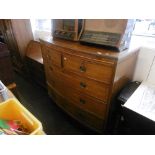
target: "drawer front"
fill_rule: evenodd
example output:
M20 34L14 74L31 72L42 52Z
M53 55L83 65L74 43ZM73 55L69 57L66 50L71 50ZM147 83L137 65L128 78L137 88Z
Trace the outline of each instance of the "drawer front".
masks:
M42 53L45 66L46 65L50 65L51 66L56 65L54 66L61 67L62 66L61 61L61 52L50 48L48 47L43 47L42 49Z
M48 88L52 94L54 94L55 101L58 105L59 106L65 111L69 114L74 118L82 123L87 126L92 127L99 130L103 129L104 124L104 120L97 117L93 115L88 112L83 110L80 108L76 106L71 102L67 100L59 94L49 86L48 87Z
M83 93L80 93L80 92L73 89L67 86L68 85L64 83L60 80L58 79L56 80L51 82L50 85L65 98L69 101L72 101L74 105L75 105L80 108L89 112L103 119L105 118L107 104L104 103Z
M61 54L61 52L50 48L48 48L49 58L49 63L50 65L54 65L58 67L62 67Z
M108 85L94 81L89 79L83 78L79 76L71 74L71 75L63 73L63 72L58 71L58 69L56 68L50 68L49 71L50 74L48 78L49 83L51 80L49 79L52 79L56 81L59 79L60 82L60 79L62 83L67 84L67 86L71 87L75 89L76 89L82 93L86 94L93 97L97 98L105 102L105 104L108 100L108 98L110 87Z
M55 50L48 48L50 47L42 46L42 53L44 66L45 70L46 78L49 82L50 73L49 72L50 68L52 68L52 66L56 66L60 68L61 66L61 53L59 51L55 51Z
M83 59L80 57L64 53L63 56L63 66L64 70L71 71L80 74L81 76L85 76L96 80L98 81L102 81L108 84L110 84L112 80L113 74L113 66L111 63L110 65L105 63L106 64L95 62L96 61L91 61L84 59Z

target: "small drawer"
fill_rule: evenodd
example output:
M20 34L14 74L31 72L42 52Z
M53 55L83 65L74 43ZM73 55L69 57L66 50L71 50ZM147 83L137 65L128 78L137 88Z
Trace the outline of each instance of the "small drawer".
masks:
M54 65L58 67L62 67L61 54L61 52L53 49L52 48L48 48L49 54L49 61L50 65Z
M84 59L80 57L73 55L64 53L63 56L63 69L67 71L75 72L84 77L88 77L94 79L98 81L102 81L108 84L110 84L112 80L113 74L113 64L104 63L100 63L95 61L91 61L87 59Z
M54 66L61 67L62 66L61 59L61 52L48 47L43 47L45 48L42 53L43 53L43 55L44 63L47 64L51 66L56 65Z

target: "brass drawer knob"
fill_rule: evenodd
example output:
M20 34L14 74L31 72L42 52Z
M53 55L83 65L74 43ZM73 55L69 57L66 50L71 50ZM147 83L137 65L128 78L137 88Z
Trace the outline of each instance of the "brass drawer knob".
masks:
M82 88L86 88L87 85L85 83L81 82L80 83L80 87Z
M80 72L86 72L86 67L84 66L80 66Z
M80 102L81 104L85 104L87 102L85 100L80 98Z

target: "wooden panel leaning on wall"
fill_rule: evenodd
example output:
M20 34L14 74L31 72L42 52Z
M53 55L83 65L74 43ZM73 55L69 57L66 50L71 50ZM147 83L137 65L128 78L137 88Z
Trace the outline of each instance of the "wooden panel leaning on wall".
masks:
M23 64L23 59L25 55L27 44L31 41L29 40L33 40L33 36L31 27L29 19L1 19L0 22L0 30L3 36L4 40L4 41L7 45L11 55L11 60L13 64L14 68L15 69L20 72L22 70Z
M44 71L43 60L41 50L41 46L39 41L32 41L34 40L30 41L27 47L25 59L27 71L28 72L28 76L31 81L35 81L39 84L45 88L46 88L45 72Z
M111 109L113 104L117 104L115 99L116 95L125 84L132 80L132 78L139 48L129 49L119 53L113 50L105 49L102 47L96 47L84 45L70 41L61 40L59 39L55 40L49 39L41 39L42 48L42 52L49 94L56 104L72 117L77 120L84 125L98 132L103 133L110 129L108 126L110 121L109 120L111 113Z

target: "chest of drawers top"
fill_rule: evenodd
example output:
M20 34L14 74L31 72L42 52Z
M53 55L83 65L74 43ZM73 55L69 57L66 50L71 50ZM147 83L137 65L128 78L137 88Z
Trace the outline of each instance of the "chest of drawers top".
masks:
M66 52L69 52L74 54L75 51L78 52L79 55L87 57L88 56L97 60L104 60L108 59L108 61L112 60L113 61L121 61L123 60L130 55L131 55L138 50L139 50L139 47L132 46L128 49L125 50L121 52L116 51L118 50L110 49L106 48L102 46L99 47L91 45L85 45L78 43L80 42L69 41L61 39L45 38L44 39L40 39L41 43L43 43L47 46L51 47L52 44L52 48Z

